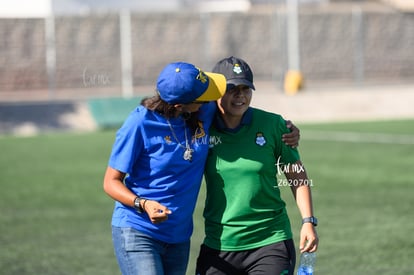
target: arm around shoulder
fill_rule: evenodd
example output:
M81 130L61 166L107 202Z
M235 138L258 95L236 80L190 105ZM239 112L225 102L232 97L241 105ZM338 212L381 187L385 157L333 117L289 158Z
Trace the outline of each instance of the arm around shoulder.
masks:
M282 141L287 145L293 147L291 148L295 148L299 146L300 132L299 128L296 127L290 120L286 120L286 127L291 130L290 131L289 133L286 133L282 135Z

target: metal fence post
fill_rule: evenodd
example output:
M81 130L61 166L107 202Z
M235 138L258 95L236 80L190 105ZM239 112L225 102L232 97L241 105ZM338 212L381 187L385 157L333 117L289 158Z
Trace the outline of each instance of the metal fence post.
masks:
M129 98L133 96L132 66L132 62L131 29L131 18L129 10L122 10L120 13L120 37L121 59L122 86L122 96L125 98Z
M300 58L299 35L299 29L298 0L286 0L287 8L287 27L288 59L288 66L289 68L286 74L285 79L284 88L286 93L292 95L296 94L298 90L302 88L303 77L300 68Z
M203 35L202 36L202 46L201 44L202 52L202 56L203 60L202 61L204 65L203 69L207 70L211 70L213 66L211 58L211 35L209 23L210 23L210 19L211 17L209 12L201 12L200 17L201 33L205 34Z
M360 6L353 6L352 11L352 33L353 39L352 37L353 43L353 64L354 66L353 73L354 83L361 84L364 80L365 63L364 60L364 41L363 18L363 14Z
M56 80L56 49L55 26L55 19L52 13L50 15L45 17L45 35L46 49L45 47L46 55L46 65L48 85L48 98L50 99L55 96Z
M299 37L298 14L298 0L287 0L287 24L288 30L287 34L288 52L288 58L289 70L300 71L300 64L299 41Z

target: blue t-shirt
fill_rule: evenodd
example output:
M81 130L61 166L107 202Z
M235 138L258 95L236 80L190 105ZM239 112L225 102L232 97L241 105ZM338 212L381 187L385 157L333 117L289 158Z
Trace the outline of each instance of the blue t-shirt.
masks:
M201 106L199 118L202 122L202 130L198 130L194 137L182 118L171 118L169 121L175 133L175 138L165 117L142 106L137 107L129 116L117 133L109 161L109 166L126 174L125 185L134 193L144 198L157 201L169 208L172 212L169 216L167 221L157 224L152 224L146 213L140 214L133 208L116 201L112 221L112 226L123 227L132 227L156 239L169 243L176 243L188 241L191 236L193 229L192 215L194 210L202 178L209 145L209 138L208 131L216 108L215 102ZM193 151L191 162L183 158L186 139L183 129L187 130L187 138ZM180 142L181 146L177 143L176 138Z

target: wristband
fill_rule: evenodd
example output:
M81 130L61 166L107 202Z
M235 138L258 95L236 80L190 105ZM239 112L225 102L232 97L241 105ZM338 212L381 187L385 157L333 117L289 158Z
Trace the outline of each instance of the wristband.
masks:
M307 217L302 219L302 224L306 223L310 223L314 225L312 226L317 226L318 222L317 218L313 216L309 217Z

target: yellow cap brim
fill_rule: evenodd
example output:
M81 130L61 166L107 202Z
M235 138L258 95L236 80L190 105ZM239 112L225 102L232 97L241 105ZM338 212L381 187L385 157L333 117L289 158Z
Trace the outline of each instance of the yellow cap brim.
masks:
M199 97L195 100L199 102L214 101L220 98L225 94L227 85L225 76L221 74L208 72L205 72L209 79L209 85L206 91Z

